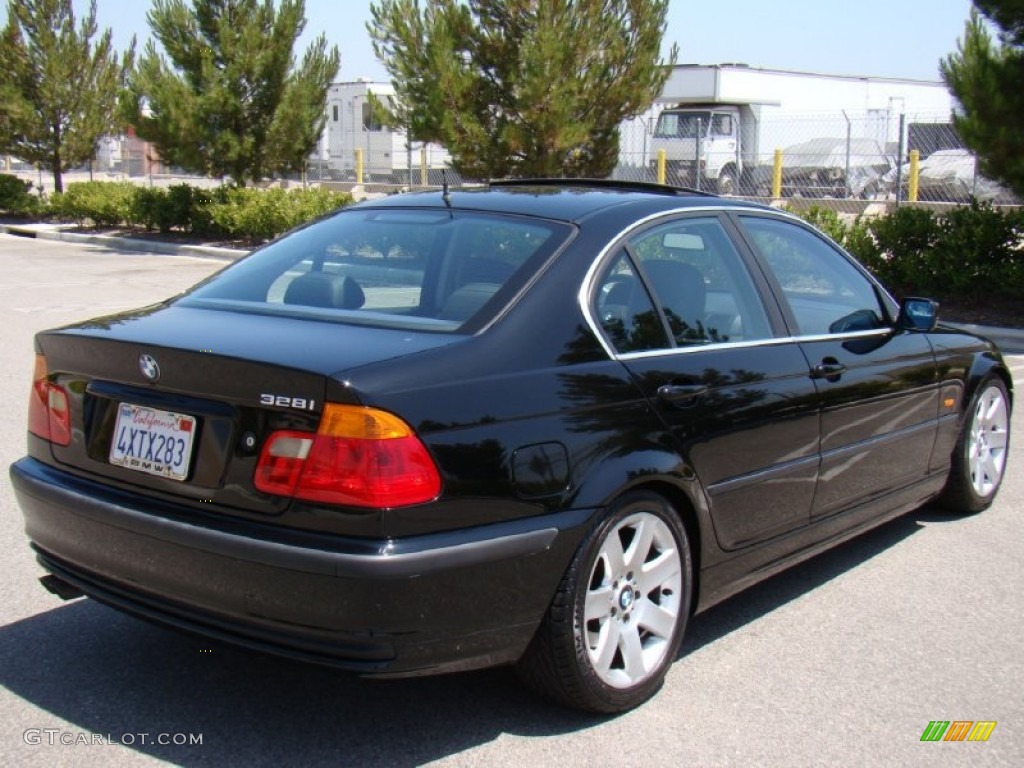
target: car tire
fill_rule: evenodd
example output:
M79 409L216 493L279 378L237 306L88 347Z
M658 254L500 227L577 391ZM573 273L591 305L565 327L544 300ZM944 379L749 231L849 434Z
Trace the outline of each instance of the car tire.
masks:
M725 196L730 195L735 195L737 190L737 179L734 171L730 170L723 170L718 178L716 190L717 194Z
M680 646L690 612L692 593L692 560L688 539L678 514L662 496L646 492L630 492L613 504L581 543L532 642L517 666L520 677L527 686L552 700L574 708L597 713L619 713L635 708L659 690Z
M988 378L982 382L969 404L952 457L950 476L939 500L942 506L956 512L976 513L988 508L994 500L1004 475L1010 437L1010 411L1008 394L1005 385L997 378Z

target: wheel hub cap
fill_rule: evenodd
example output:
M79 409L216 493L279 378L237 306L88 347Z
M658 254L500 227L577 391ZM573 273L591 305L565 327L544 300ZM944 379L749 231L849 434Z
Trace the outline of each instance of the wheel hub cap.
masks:
M627 585L621 591L618 599L619 605L622 610L628 610L633 603L635 598L633 588Z

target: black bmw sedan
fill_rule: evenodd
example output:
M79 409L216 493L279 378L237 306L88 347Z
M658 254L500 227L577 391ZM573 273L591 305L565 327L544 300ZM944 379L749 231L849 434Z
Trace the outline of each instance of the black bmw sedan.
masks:
M38 334L29 414L28 455L9 470L47 586L63 596L85 595L143 618L242 645L376 676L404 676L515 663L526 684L567 705L603 713L627 710L654 694L676 657L689 617L768 575L933 499L958 513L978 512L993 503L1006 465L1012 395L1011 376L993 343L937 324L935 302L914 297L898 302L838 246L790 214L740 201L654 185L543 180L398 196L357 205L295 231L164 303Z

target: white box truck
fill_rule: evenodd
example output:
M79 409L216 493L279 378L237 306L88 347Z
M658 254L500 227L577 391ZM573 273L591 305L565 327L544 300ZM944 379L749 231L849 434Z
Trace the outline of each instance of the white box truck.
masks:
M361 80L332 84L328 90L326 122L323 142L329 176L343 180L356 180L357 149L362 150L364 182L374 181L406 184L419 182L424 159L428 172L438 172L450 164L450 154L442 147L435 144L408 141L407 133L402 129L386 125L377 119L373 105L373 98L387 105L395 97L392 84ZM431 184L435 174L431 173Z
M665 151L668 182L726 193L765 194L770 188L775 150L782 150L786 185L803 184L816 196L868 195L873 185L895 160L901 115L928 115L937 120L948 120L954 100L941 82L887 78L834 75L756 68L740 64L716 65L681 65L674 67L652 111L652 135L647 143L649 168L656 169L660 149Z

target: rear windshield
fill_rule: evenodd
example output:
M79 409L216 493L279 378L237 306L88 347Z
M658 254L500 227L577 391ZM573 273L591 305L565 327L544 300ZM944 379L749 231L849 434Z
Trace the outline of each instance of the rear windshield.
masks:
M556 222L462 211L390 209L351 209L299 230L227 268L183 297L179 303L207 308L312 317L343 322L417 330L456 331L491 319L569 236L570 226Z

